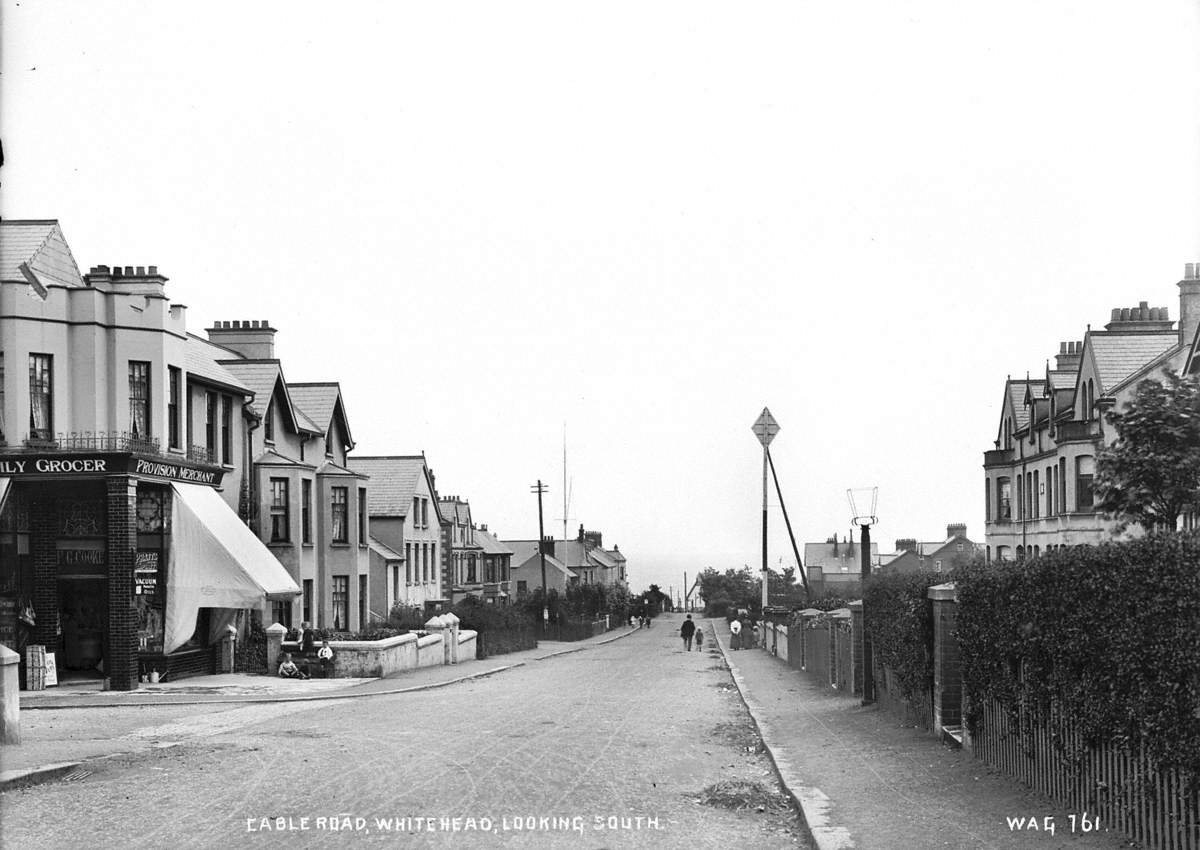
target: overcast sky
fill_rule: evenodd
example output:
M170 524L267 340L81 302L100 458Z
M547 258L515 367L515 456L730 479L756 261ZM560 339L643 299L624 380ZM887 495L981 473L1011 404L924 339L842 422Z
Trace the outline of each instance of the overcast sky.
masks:
M442 492L469 498L475 518L511 539L537 536L536 479L548 480L547 530L562 534L563 433L567 439L571 534L581 522L627 554L633 587L682 585L683 570L760 564L761 450L749 428L766 405L783 426L771 449L800 542L850 532L845 488L877 484L881 549L900 537L940 539L948 522L967 522L970 537L983 541L982 452L993 444L1005 375L1039 374L1060 343L1107 322L1111 308L1147 301L1176 317L1183 263L1200 260L1200 14L1195 0L1039 2L533 3L260 3L4 2L1 125L6 159L0 210L6 218L58 218L79 264L158 265L196 334L218 319L270 319L289 381L340 381L358 454L427 453ZM794 561L772 492L770 563Z

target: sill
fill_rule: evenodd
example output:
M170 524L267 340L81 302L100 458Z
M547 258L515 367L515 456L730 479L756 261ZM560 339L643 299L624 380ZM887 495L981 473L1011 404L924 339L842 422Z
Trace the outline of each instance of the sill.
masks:
M341 549L351 549L350 544L346 542L332 542L329 544L330 548Z
M311 542L302 542L302 547L306 549L310 549L314 548L314 544Z
M267 543L268 547L279 548L290 548L295 545L289 540L281 540L279 541L270 541Z

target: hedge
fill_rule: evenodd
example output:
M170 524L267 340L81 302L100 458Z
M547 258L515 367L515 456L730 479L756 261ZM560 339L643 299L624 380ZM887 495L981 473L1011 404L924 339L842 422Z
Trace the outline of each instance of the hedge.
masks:
M969 725L978 724L977 709L992 698L1014 713L1021 704L1034 709L1023 714L1034 724L1052 708L1075 719L1085 747L1105 740L1131 750L1142 749L1159 768L1179 767L1195 781L1200 780L1200 534L1154 534L1134 541L1060 549L1029 561L971 565L954 571L958 595L957 628Z
M933 674L933 646L934 632L931 606L927 599L928 587L947 581L947 575L939 572L919 572L915 573L877 573L868 578L863 599L865 630L881 663L893 673L903 697L910 698L919 692L931 690Z

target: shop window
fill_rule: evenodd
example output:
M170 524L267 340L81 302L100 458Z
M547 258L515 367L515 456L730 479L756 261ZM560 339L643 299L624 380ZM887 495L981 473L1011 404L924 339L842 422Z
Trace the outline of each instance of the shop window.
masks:
M232 436L232 419L233 401L232 396L225 395L221 396L221 443L222 453L221 460L226 465L233 465Z
M367 545L367 490L364 488L358 488L357 523L358 543L361 547Z
M312 483L309 479L301 479L302 497L302 513L301 517L302 521L302 542L306 544L312 544L311 523Z
M271 543L290 542L290 525L289 484L287 478L270 478L271 500L270 508L271 524Z
M182 381L181 369L177 367L168 367L169 386L168 391L168 439L170 448L179 448L181 444L180 413L180 402L182 389L181 385Z
M348 631L348 597L349 577L345 575L333 576L332 601L333 617L332 626L335 631Z
M48 354L29 354L30 406L29 434L30 440L53 440L53 356Z
M332 531L331 538L333 543L348 543L348 487L331 487L331 515Z
M128 361L130 434L136 440L146 440L151 436L150 421L150 363L141 361Z
M1080 511L1091 511L1094 504L1093 482L1094 478L1094 459L1090 456L1076 457L1076 509Z

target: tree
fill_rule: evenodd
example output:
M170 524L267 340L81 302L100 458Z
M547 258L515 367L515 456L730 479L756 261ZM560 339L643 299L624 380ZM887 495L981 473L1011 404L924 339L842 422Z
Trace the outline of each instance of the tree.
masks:
M1097 509L1126 522L1138 522L1148 531L1156 529L1174 530L1181 515L1200 506L1200 380L1193 376L1183 378L1166 371L1164 383L1149 379L1138 384L1134 398L1126 404L1124 412L1110 412L1105 418L1117 431L1117 441L1098 453L1096 465Z
M729 607L757 610L761 603L761 582L750 570L748 565L739 570L727 569L723 574L710 567L700 573L699 579L700 583L699 594L704 601L706 614L718 616L724 615Z

